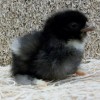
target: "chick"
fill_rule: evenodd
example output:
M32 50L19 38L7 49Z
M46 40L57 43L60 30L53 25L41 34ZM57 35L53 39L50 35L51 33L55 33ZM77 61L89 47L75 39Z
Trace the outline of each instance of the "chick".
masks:
M15 78L19 75L23 75L23 76L27 75L27 78L28 76L30 81L32 79L30 78L34 78L52 81L61 80L67 78L68 75L72 74L77 73L77 72L83 56L84 48L86 41L87 33L88 31L92 31L94 28L90 26L87 25L88 20L86 16L82 13L78 11L74 10L69 10L67 11L59 12L55 14L48 18L43 28L43 30L39 31L31 32L31 33L17 39L12 43L12 74Z

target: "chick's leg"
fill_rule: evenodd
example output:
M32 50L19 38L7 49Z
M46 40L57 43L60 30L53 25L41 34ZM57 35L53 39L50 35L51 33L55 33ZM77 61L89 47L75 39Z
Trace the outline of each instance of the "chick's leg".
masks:
M86 74L86 73L79 69L78 69L75 74L81 76L87 75Z

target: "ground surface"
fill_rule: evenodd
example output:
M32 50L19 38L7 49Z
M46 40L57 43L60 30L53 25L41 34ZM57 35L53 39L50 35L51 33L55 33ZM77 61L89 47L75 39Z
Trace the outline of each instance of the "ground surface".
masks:
M100 60L87 60L87 63L81 65L83 70L87 73L85 76L72 76L68 78L65 80L59 82L53 83L50 85L42 87L38 85L18 85L10 76L10 66L2 67L0 67L0 100L100 100Z

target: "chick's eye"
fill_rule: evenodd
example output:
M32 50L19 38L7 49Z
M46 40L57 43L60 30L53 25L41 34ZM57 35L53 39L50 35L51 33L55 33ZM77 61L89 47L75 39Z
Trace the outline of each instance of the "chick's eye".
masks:
M74 23L76 22L72 23L71 22L70 27L72 29L77 29L79 27L78 23Z

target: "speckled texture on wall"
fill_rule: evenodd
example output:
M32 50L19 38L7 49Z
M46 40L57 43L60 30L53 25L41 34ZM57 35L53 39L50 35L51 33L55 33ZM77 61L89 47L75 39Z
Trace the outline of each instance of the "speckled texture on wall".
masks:
M13 38L20 36L21 36L34 29L40 30L45 21L47 17L53 13L57 12L56 11L68 9L77 9L81 11L87 15L90 19L91 22L96 26L96 30L90 34L89 34L88 38L88 42L85 49L86 51L84 55L84 58L100 58L100 0L0 0L0 65L5 65L9 64L11 60L10 61L11 55L9 46Z

